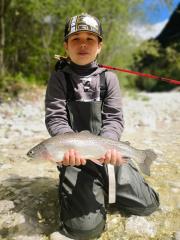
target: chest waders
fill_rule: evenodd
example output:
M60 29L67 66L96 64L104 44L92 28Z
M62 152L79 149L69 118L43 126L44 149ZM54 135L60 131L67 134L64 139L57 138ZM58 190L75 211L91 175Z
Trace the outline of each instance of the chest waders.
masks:
M85 166L73 167L67 167L65 166L58 168L60 172L59 198L60 204L60 219L66 219L64 212L64 208L66 208L66 194L62 194L66 191L67 180L71 181L71 184L77 189L79 188L80 192L76 195L72 201L82 202L81 201L82 194L89 199L86 206L82 206L82 208L87 209L91 208L89 207L94 201L94 197L98 191L99 200L98 206L93 206L93 208L100 209L99 220L97 216L96 223L99 222L98 227L100 233L103 230L106 216L105 209L104 195L107 195L108 191L108 178L106 166L99 166L89 161L88 160ZM99 135L101 129L102 123L102 118L101 114L103 103L103 99L105 98L107 90L106 80L105 76L105 72L100 73L100 101L93 101L89 102L77 101L76 100L70 74L64 72L67 88L67 108L69 123L71 127L75 132L79 132L85 130L89 131L95 134L95 135ZM86 191L83 192L83 185L87 183L87 189L90 188L91 189L93 196L90 194L86 194ZM75 179L70 179L74 172L78 172L74 178ZM94 221L91 216L89 225L91 225ZM97 230L94 231L94 237L97 233ZM81 182L77 179L82 178ZM86 215L86 209L83 215ZM92 230L90 235L93 235ZM93 185L91 188L89 185ZM104 220L102 220L102 215L103 217ZM71 214L73 212L71 209ZM101 188L99 191L99 187ZM89 210L91 212L93 211Z
M79 132L85 130L87 130L91 132L96 135L99 135L101 129L102 123L101 110L102 112L103 101L106 95L107 91L107 87L105 75L105 71L100 74L100 101L89 101L91 102L76 101L76 100L70 74L66 73L65 72L65 76L67 87L67 108L69 116L69 122L71 127L75 132ZM108 163L105 167L106 171L108 171L108 178L109 186L108 190L109 194L109 203L115 203L116 190L115 181L115 177L114 166Z
M67 109L69 121L69 123L74 132L79 132L85 130L87 130L91 132L96 135L99 135L101 129L102 123L102 118L101 114L103 103L103 101L106 95L107 91L107 86L106 81L105 72L100 73L100 101L92 101L88 102L80 101L76 101L76 98L74 92L73 85L71 79L71 75L67 73L64 73L66 81L67 89ZM109 183L108 191L109 195L108 197L109 203L115 203L116 199L116 190L115 175L114 166L110 164L108 164L104 166L106 172L108 172L108 185Z
M92 161L87 161L86 165L76 166L67 166L59 167L60 175L59 193L60 209L60 227L59 231L64 235L80 240L86 240L92 238L99 237L104 229L106 221L106 197L109 192L109 202L116 200L115 207L116 205L117 210L126 214L141 215L148 215L157 209L159 205L159 199L158 195L145 181L133 164L134 163L124 164L120 166L112 166L113 172L115 168L116 185L115 190L116 198L110 199L110 194L115 195L111 193L110 180L107 173L106 165L102 167L91 162ZM67 84L67 109L69 116L69 123L74 131L88 130L95 134L99 134L101 127L101 113L103 104L103 100L106 93L106 83L105 74L101 73L100 78L101 94L100 101L88 102L84 102L76 101L71 80L70 75L66 74L65 77ZM111 176L111 171L108 170L109 176Z

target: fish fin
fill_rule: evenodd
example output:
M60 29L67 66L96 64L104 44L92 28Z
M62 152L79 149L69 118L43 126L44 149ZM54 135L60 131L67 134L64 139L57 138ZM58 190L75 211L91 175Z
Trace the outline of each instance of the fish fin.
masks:
M144 162L139 164L139 167L142 172L143 173L149 176L150 176L150 167L153 161L157 158L157 154L151 149L147 149L145 150L144 150L146 155L146 159L145 157Z

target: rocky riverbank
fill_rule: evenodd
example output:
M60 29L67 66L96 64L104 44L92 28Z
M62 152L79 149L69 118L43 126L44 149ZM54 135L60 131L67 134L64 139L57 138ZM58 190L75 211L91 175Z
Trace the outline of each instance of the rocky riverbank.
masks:
M57 195L58 173L55 165L47 162L40 162L36 165L28 161L25 153L35 144L49 136L44 124L44 90L36 90L34 93L22 94L18 101L12 101L0 104L0 239L5 240L43 240L50 239L50 234L58 230L58 204ZM148 217L144 217L132 216L128 218L123 217L118 213L108 214L107 229L102 235L99 240L143 240L150 239L163 240L180 240L180 225L179 221L180 213L180 175L179 171L180 155L180 92L171 92L167 93L155 93L151 94L143 93L130 96L124 95L124 113L126 125L122 140L130 141L135 147L143 148L152 148L158 153L158 157L157 161L153 163L151 170L151 176L145 179L160 193L161 205L160 210Z

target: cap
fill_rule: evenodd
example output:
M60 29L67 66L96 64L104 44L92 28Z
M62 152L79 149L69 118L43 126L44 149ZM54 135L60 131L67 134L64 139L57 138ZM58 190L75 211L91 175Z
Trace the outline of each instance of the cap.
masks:
M102 31L102 27L99 20L97 18L86 13L82 13L82 14L75 16L67 20L66 24L65 25L64 36L64 40L68 40L66 39L72 34L77 32L86 31L94 33L101 39L102 39L103 32Z

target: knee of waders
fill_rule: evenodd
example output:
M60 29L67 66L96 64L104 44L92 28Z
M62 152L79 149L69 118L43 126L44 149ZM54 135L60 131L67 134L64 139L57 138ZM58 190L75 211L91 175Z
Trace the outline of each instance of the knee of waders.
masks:
M94 213L90 213L90 214L85 216L73 218L74 219L69 219L64 222L63 223L62 227L61 232L63 231L68 235L75 238L76 239L84 240L93 238L98 237L100 236L104 229L105 225L105 217L101 214Z
M133 201L131 202L126 199L127 200L121 200L122 203L120 204L117 203L116 205L120 212L124 215L134 215L143 216L147 216L151 214L157 210L158 210L159 206L159 202L154 201L154 202L148 204L144 202L142 203ZM122 204L125 203L127 204Z
M141 215L146 216L150 215L151 214L159 209L160 203L159 202L155 202L150 205L144 208L141 214Z

